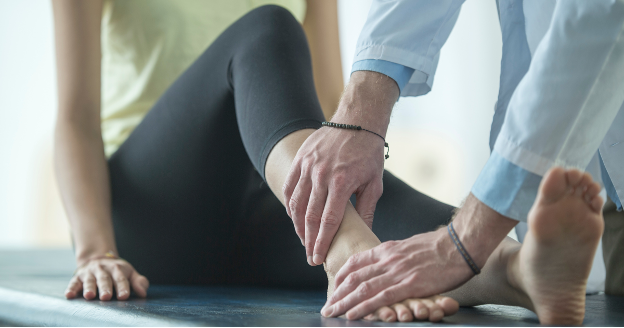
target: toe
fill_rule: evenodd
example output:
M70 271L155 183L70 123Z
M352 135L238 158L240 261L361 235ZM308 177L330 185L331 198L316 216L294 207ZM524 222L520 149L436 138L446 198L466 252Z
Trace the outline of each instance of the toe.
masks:
M583 173L580 171L576 169L570 169L565 171L566 178L569 186L574 188L575 187L580 183L583 177Z
M403 322L409 322L413 320L413 317L410 310L409 309L405 304L401 303L398 303L394 305L393 304L392 308L395 311L397 320Z
M591 204L590 205L592 209L596 214L600 214L601 210L602 212L602 207L604 203L602 197L598 196L596 196L591 200Z
M413 314L416 319L421 320L425 320L429 318L429 312L428 308L424 303L422 300L418 299L408 300L408 306L412 311Z
M424 300L424 301L428 308L429 312L429 321L434 322L441 321L444 317L444 312L440 306L434 302L428 299Z
M439 296L435 299L436 304L438 304L442 309L444 313L444 316L449 316L454 314L458 312L459 308L459 305L457 301L449 297Z
M397 320L397 317L395 311L388 307L383 307L378 310L379 312L378 316L382 321L387 322L393 322Z
M591 182L588 186L585 192L584 197L585 201L590 205L594 197L596 197L599 193L601 189L600 185L595 182Z
M540 187L540 191L541 197L539 197L540 201L544 201L549 203L556 202L564 196L569 189L569 182L566 183L566 171L559 167L554 167L548 171L542 180Z

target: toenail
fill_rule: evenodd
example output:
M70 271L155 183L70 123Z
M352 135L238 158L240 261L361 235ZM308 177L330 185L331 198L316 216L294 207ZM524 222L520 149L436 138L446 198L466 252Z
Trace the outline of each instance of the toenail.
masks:
M418 311L418 315L421 316L423 316L427 314L427 310L425 309L421 309Z
M407 314L403 314L401 317L402 322L403 321L407 321L408 320L408 316Z
M444 315L442 311L441 310L437 310L433 312L432 317L442 317Z

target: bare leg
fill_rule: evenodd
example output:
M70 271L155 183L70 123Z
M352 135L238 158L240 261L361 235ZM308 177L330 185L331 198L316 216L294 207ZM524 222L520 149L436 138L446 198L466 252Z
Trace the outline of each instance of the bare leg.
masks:
M600 188L591 178L589 174L574 170L564 170L560 168L554 168L548 172L543 181L536 201L529 214L529 230L523 245L509 239L504 240L487 262L482 275L477 276L461 287L447 294L466 306L490 303L521 306L536 312L541 323L551 325L579 325L583 322L585 307L585 291L588 277L598 242L602 234L604 223L601 216L602 199L598 195Z
M348 203L342 222L330 247L324 266L328 279L328 298L333 293L335 275L348 259L353 254L370 249L380 244L379 240L359 216L352 204ZM436 296L431 298L407 300L389 307L381 308L367 319L394 321L398 319L402 321L412 321L416 312L416 319L424 320L439 321L446 315L454 314L458 309L458 303L447 297ZM273 192L283 204L282 186L291 164L299 148L309 135L316 130L307 129L295 132L282 139L273 149L268 157L265 172L267 183Z

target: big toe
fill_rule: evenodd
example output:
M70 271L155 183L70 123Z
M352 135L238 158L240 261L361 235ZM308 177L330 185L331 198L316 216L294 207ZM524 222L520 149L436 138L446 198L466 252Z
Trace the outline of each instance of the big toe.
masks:
M554 167L548 171L542 180L539 191L540 197L539 196L540 201L544 201L550 203L556 202L564 196L571 190L572 186L570 185L570 181L566 177L566 172L563 168L559 167ZM568 177L570 174L568 171Z

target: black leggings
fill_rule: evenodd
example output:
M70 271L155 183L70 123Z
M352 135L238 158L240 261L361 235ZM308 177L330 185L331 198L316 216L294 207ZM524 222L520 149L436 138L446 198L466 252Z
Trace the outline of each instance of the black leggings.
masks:
M264 6L252 11L230 26L161 97L144 119L108 162L111 180L113 224L120 255L131 263L153 283L180 284L234 284L297 288L326 288L326 278L322 267L308 267L304 249L284 208L263 180L264 168L268 154L279 140L292 132L306 128L319 128L323 115L314 88L310 55L302 28L286 9L275 6ZM378 202L373 230L380 240L404 239L416 234L430 231L450 220L453 208L416 191L386 171L384 177L384 194Z

